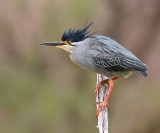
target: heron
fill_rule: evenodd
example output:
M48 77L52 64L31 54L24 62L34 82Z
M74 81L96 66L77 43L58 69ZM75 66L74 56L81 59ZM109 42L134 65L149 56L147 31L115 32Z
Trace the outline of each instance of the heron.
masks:
M104 82L109 86L109 90L107 95L104 101L100 101L96 102L96 104L100 104L97 109L96 112L96 116L98 116L104 105L105 106L106 105L109 111L109 107L107 103L113 88L113 80L119 79L121 77L127 77L132 74L132 73L137 72L145 77L147 76L147 67L144 63L128 50L116 41L109 37L102 35L95 35L96 32L90 33L87 29L94 23L92 22L90 23L86 22L84 26L82 28L76 29L71 28L63 33L62 38L61 36L61 41L53 42L48 42L42 43L39 45L52 46L53 46L64 49L65 51L69 52L71 60L75 63L82 67L103 75L108 77L108 79L99 82L96 87L95 90L95 95L96 97L99 88L102 83L103 82Z

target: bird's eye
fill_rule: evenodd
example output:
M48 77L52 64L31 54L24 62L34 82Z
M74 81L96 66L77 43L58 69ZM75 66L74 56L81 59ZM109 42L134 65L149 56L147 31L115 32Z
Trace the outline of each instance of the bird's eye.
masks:
M71 44L71 41L66 41L66 44L69 45Z
M70 45L71 43L71 41L60 41L65 45Z

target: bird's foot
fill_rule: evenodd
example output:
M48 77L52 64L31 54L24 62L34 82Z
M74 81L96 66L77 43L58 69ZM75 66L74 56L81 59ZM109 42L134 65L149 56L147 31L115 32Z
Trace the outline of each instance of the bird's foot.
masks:
M109 79L105 79L105 80L99 82L96 87L95 90L95 96L96 98L97 94L99 87L103 84L101 83L106 83L109 87ZM112 78L112 80L116 80L120 78L119 77L116 77Z
M98 116L102 109L105 104L109 111L109 107L107 103L113 88L113 81L111 80L115 80L119 78L116 77L116 78L112 78L112 79L108 81L107 80L109 89L106 97L104 100L104 101L101 102L101 101L96 102L95 104L101 103L98 107L96 111L96 116Z
M109 112L110 108L109 105L107 103L100 101L94 103L97 104L101 103L96 110L96 118L98 116L101 111L103 107L103 106L107 105L106 106Z

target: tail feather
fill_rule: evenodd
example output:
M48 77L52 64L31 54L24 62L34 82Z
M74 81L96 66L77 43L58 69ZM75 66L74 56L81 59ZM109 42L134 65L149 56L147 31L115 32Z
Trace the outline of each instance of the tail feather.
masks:
M147 73L144 71L136 71L145 77L147 76Z

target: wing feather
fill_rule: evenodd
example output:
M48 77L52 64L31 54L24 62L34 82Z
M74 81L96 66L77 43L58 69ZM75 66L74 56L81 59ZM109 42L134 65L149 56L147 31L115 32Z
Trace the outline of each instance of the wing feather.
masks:
M105 70L118 71L128 71L132 70L141 71L145 71L147 70L146 65L130 52L122 46L113 40L107 38L106 37L104 41L104 37L99 39L98 40L97 42L97 38L92 42L91 43L90 55L91 55L93 61L97 67L107 69ZM94 42L94 46L93 44Z

